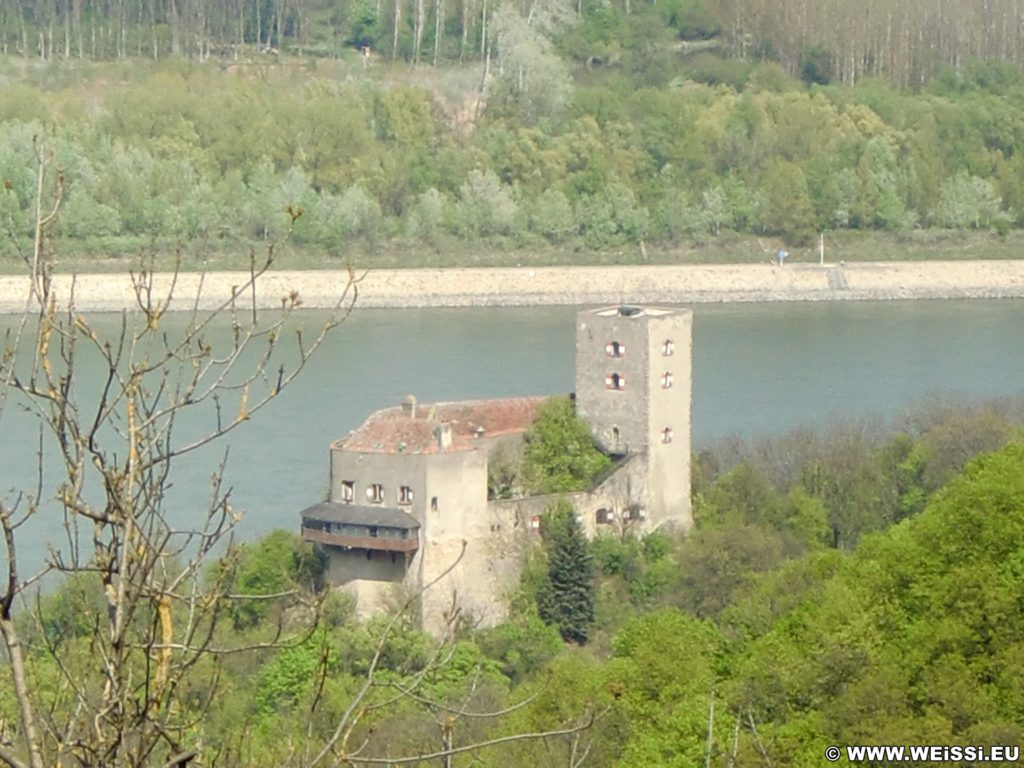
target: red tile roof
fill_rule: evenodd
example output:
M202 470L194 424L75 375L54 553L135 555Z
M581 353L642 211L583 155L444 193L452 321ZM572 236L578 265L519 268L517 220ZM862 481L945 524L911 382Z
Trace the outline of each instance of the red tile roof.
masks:
M478 446L480 439L523 433L528 429L534 418L538 407L548 397L523 397L433 404L416 404L414 416L407 415L401 406L380 410L370 415L362 425L349 436L335 444L347 451L382 453L439 453L440 449L435 431L445 423L451 426L451 445L445 450L452 452L471 450Z

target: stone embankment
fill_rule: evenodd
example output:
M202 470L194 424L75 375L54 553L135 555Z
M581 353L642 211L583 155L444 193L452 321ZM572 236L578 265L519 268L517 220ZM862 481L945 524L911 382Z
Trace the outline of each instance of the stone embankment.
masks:
M357 275L360 307L423 307L675 303L1024 297L1024 260L1018 261L862 262L843 265L790 264L783 267L766 264L722 265L374 270ZM279 307L294 291L307 309L333 307L350 278L346 271L279 271L263 276L255 296L260 307ZM64 303L73 290L78 311L118 311L139 306L129 274L83 274L73 278L63 274L53 278L59 300ZM190 310L199 294L199 306L207 310L225 301L247 281L247 273L218 271L201 276L190 273L177 275L168 309ZM24 277L0 276L0 313L20 312L25 308L29 282ZM151 294L154 301L166 302L173 276L155 274ZM248 290L243 300L251 300Z

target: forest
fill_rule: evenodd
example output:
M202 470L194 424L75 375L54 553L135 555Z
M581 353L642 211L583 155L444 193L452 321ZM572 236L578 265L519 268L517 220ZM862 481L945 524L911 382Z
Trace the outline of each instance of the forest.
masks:
M356 698L363 709L346 733L353 765L439 764L414 757L509 738L466 755L449 755L443 765L466 766L818 766L825 745L914 743L1016 745L1024 739L1021 723L1024 613L1021 591L1024 550L1024 404L1018 400L977 404L932 403L888 427L850 422L750 442L732 438L700 449L694 467L695 532L682 539L658 533L637 539L627 529L586 542L571 515L555 507L544 523L544 545L531 559L507 622L489 630L465 621L440 642L417 631L405 596L395 592L394 614L360 624L344 596L324 592L318 622L310 623L324 565L312 547L285 530L242 546L231 558L213 561L204 579L229 579L232 593L278 595L277 599L232 605L213 630L216 645L242 644L258 649L254 656L205 657L191 676L166 727L178 727L199 745L202 765L310 765ZM36 706L59 723L75 708L75 695L62 680L69 669L86 691L93 683L91 608L104 600L96 582L69 580L21 619ZM0 685L0 724L18 720L13 694Z
M953 255L968 241L984 252L1011 253L1024 217L1024 118L1017 3L909 3L759 2L565 3L561 0L490 6L486 0L413 5L276 0L207 3L196 0L20 0L3 4L0 106L0 205L16 238L30 235L36 142L43 141L63 173L65 202L56 233L66 257L130 257L140 249L203 242L208 251L238 256L254 241L271 240L293 225L286 208L302 212L292 232L298 265L320 266L355 256L363 266L513 263L528 258L564 263L605 259L712 260L721 248L760 259L772 247L809 248L822 233L838 244L883 237L887 258L914 257L920 243L947 242Z

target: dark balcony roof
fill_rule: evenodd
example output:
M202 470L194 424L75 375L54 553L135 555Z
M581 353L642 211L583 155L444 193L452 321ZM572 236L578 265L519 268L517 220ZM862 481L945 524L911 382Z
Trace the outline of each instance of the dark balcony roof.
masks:
M357 505L325 501L307 508L300 513L303 521L316 520L327 522L363 526L373 526L411 530L419 529L420 524L415 518L400 509L373 505Z

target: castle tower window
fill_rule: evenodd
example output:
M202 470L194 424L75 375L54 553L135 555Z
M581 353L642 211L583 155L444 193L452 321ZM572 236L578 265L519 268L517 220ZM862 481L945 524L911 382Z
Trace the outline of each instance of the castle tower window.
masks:
M662 346L662 352L663 356L670 356L674 354L674 342L670 339L666 339Z
M614 515L608 508L599 508L596 513L596 523L598 524L605 525L612 524L614 520Z
M665 444L671 443L673 438L673 430L669 427L667 427L662 430L661 435L661 442Z
M354 500L354 481L341 481L341 501L345 503L352 503Z
M662 388L667 389L673 387L673 374L670 372L665 372L661 378Z
M400 486L399 491L398 503L402 505L410 505L413 501L413 489L409 486Z
M435 496L431 498L430 507L432 512L437 512L439 508L439 504L438 497Z
M366 491L367 499L372 503L382 503L384 499L384 495L383 484L375 483L369 486Z
M618 427L612 427L612 442L617 445L620 441L620 431Z
M606 389L621 391L625 389L625 376L617 372L606 375L605 381Z
M617 341L609 341L606 345L605 349L608 356L613 357L623 357L625 353L625 345Z

